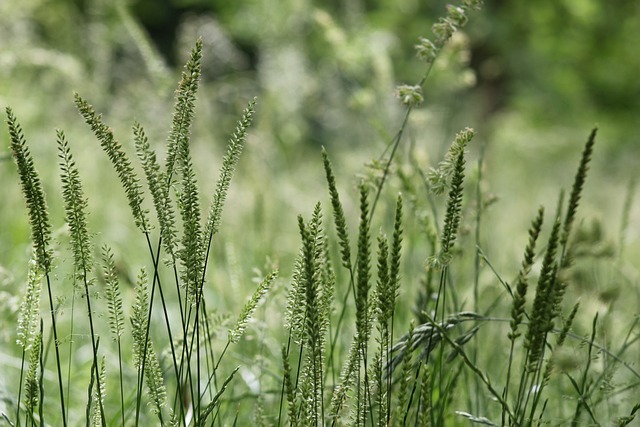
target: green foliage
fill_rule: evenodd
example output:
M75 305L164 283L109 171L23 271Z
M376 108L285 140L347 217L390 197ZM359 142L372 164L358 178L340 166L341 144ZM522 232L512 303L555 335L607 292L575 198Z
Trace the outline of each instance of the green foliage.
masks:
M57 132L63 211L68 228L52 229L48 219L59 216L58 200L49 208L43 195L51 180L40 177L34 165L46 151L32 155L12 110L7 108L10 143L26 205L33 244L22 304L16 314L18 354L22 351L16 403L1 417L12 425L77 424L84 418L86 425L292 425L296 426L495 425L632 423L639 408L621 408L621 403L636 395L640 375L627 360L636 360L638 319L627 319L614 292L596 287L626 275L622 248L606 249L607 235L598 221L582 223L579 212L597 130L588 137L566 206L561 196L550 230L543 229L544 207L533 218L520 267L510 251L521 235L502 237L511 230L501 218L514 216L507 209L489 212L488 175L495 167L500 179L507 169L493 160L482 140L477 170L468 167L479 149L468 144L477 132L465 127L439 161L434 161L431 132L420 135L430 119L420 105L437 110L434 94L446 86L438 76L441 61L453 69L469 59L452 59L466 49L462 29L480 2L469 0L450 6L432 26L432 39L420 37L414 50L423 63L417 83L396 87L400 106L392 109L376 93L390 84L374 86L386 57L373 39L354 50L355 33L330 14L333 5L313 6L309 23L303 23L301 12L286 19L320 31L305 30L312 41L291 40L293 56L309 43L311 57L331 45L336 57L328 68L343 68L362 112L379 111L369 117L381 134L389 119L401 120L397 131L357 184L354 198L338 193L341 172L352 161L337 149L333 165L325 148L321 150L328 200L315 200L309 217L297 216L298 256L288 256L295 229L286 200L297 209L319 194L313 186L292 194L291 187L304 187L309 175L317 182L316 171L290 148L308 131L293 114L283 116L274 98L288 95L292 105L327 128L326 114L335 114L335 132L320 128L318 135L364 140L354 124L343 127L352 117L340 94L323 109L309 108L324 99L301 100L319 92L314 77L304 78L308 92L293 93L294 82L264 95L265 112L253 140L248 132L255 119L256 98L250 99L228 140L226 152L213 162L196 140L214 133L197 120L195 107L202 108L209 129L214 110L208 98L220 75L207 75L207 37L199 38L187 60L174 98L172 119L162 117L164 104L148 114L154 124L133 123L133 145L147 185L100 114L76 93L75 104L115 168L136 227L142 232L143 251L118 217L104 216L124 230L124 244L102 245L100 269L94 268L93 240L113 237L88 232L101 208L88 212L94 200L106 199L112 189L101 180L99 193L88 187L94 173L81 180L79 169L87 168L87 156L72 148L64 132ZM126 30L154 82L163 90L168 70L123 2L100 5ZM229 186L247 146L256 153L248 161L258 183L239 173L242 194L268 183L266 191L254 200L234 197ZM276 78L265 69L289 63L283 47L264 44L259 63L266 82ZM271 182L260 175L267 168L287 170L289 162L305 174ZM164 162L156 155L157 126L171 121ZM230 326L221 310L231 302L243 300L244 293L250 294ZM632 184L623 207L621 231L633 224ZM244 285L245 268L258 262L261 279L255 288ZM46 280L51 319L40 320L41 281ZM59 397L48 390L52 361L45 356L54 347ZM234 203L230 228L223 227L223 209L228 200ZM279 141L283 161L266 148L272 136ZM273 16L266 30L276 35L283 16ZM324 202L331 204L333 228L326 225ZM75 302L86 304L86 319L77 317ZM120 104L105 111L117 125ZM535 198L530 191L512 196L521 203ZM584 338L584 318L592 319L591 334ZM142 271L130 290L130 270ZM70 364L66 380L62 378L61 359ZM535 246L547 231L548 237L540 254ZM511 286L502 275L517 269ZM208 173L219 162L217 183ZM98 106L110 100L106 93L96 97ZM358 14L351 10L344 21L356 22ZM69 252L61 245L69 234ZM68 343L68 352L60 353L61 343ZM358 236L347 231L357 223ZM528 287L537 279L534 296ZM583 264L593 262L587 276ZM241 4L225 8L244 11ZM200 200L210 190L211 201ZM467 197L474 186L475 200ZM618 322L630 322L625 331Z
M255 100L250 103L230 141L228 153L224 158L218 187L215 193L207 230L208 240L202 238L200 219L198 190L189 147L189 134L199 73L199 59L202 46L198 41L177 96L175 123L169 139L169 157L176 156L167 166L179 172L177 203L183 220L182 240L179 249L176 240L178 233L174 218L174 203L170 195L172 173L160 169L141 124L134 123L134 141L155 205L165 247L171 256L170 266L176 267L176 254L181 260L183 274L175 276L178 299L181 286L189 291L180 305L183 338L177 348L170 347L176 379L171 383L180 402L185 402L186 394L200 396L200 358L203 327L210 338L209 319L202 297L206 261L204 242L210 247L211 239L219 227L220 217L233 172L238 162L254 110ZM74 279L84 286L83 298L86 303L92 346L93 360L90 371L85 416L92 425L105 425L107 416L103 407L111 402L106 394L107 371L99 347L101 325L94 325L96 293L89 291L96 280L86 212L88 204L82 189L80 176L68 142L63 132L58 130L58 145L65 217L69 227ZM155 289L159 290L169 341L173 342L168 311L158 272L158 253L150 251L154 270L150 293L145 268L136 282L136 301L132 308L133 363L136 367L138 383L135 402L136 424L140 422L140 414L145 412L141 406L143 382L147 385L150 410L163 423L167 394L161 359L157 356L150 335ZM50 284L51 255L47 246L50 240L49 211L44 202L44 194L28 148L12 111L8 108L7 113L15 157L21 172L25 197L32 221L37 262L46 276L50 300L58 370L62 423L66 424L66 412L55 322L57 309L53 309L53 295ZM151 251L150 224L143 203L142 187L123 148L115 139L113 132L85 100L76 94L77 106L111 160L127 196L135 224L144 232ZM122 347L125 317L118 270L111 248L104 246L102 256L103 265L101 277L104 281L109 330L117 345L120 414L124 426L127 407L125 389L126 374L123 365L128 356ZM28 351L32 360L37 360L39 351L32 348L34 324L38 311L38 287L40 275L34 270L30 276L19 328L19 341L23 348L23 361ZM229 344L238 342L257 306L276 276L275 272L267 276L245 307L229 335ZM193 399L192 409L199 411L196 423L200 424L210 415L235 372L235 370L207 404ZM32 363L25 382L28 414L39 398L35 374L36 364ZM224 352L215 361L208 349L207 358L209 385L214 378ZM172 408L172 419L186 425L186 408L182 405ZM182 306L188 302L197 303L195 314L182 312ZM19 403L16 421L22 410Z

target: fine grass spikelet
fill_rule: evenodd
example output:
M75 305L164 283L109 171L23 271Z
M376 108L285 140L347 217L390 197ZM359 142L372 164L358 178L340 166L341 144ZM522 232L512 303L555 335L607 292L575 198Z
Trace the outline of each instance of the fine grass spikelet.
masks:
M434 62L438 53L438 49L432 41L424 37L420 37L418 44L415 45L416 55L418 58L430 64Z
M640 412L640 403L637 403L632 409L629 415L627 416L621 417L615 420L615 426L618 427L623 427L631 424L631 423L635 418L638 412Z
M330 195L331 203L333 211L333 215L339 241L341 252L341 258L342 264L347 270L351 271L352 269L350 247L348 233L344 211L339 196L336 185L335 177L333 173L332 166L327 153L323 146L322 153L323 162Z
M566 319L564 320L563 325L558 335L556 343L553 349L552 355L547 362L542 378L542 387L546 386L555 368L557 359L564 345L567 336L570 330L580 305L578 301L573 307Z
M441 46L445 44L452 36L457 29L456 24L450 17L443 18L441 17L438 22L432 25L432 31L436 37L437 43Z
M109 323L113 339L116 341L121 337L124 331L124 314L118 279L113 255L110 248L105 245L102 249L103 273L105 284L105 291L109 315Z
M34 249L39 267L48 274L51 267L51 255L48 247L51 236L51 230L45 196L38 173L35 167L32 155L26 143L22 129L11 109L7 106L6 110L12 153L17 166L23 194L26 202Z
M133 345L133 352L135 365L139 370L141 367L147 334L148 293L147 284L147 274L146 269L142 268L136 280L136 293L135 302L132 309L132 314L130 320L132 329Z
M377 408L377 415L378 419L377 424L378 427L383 427L387 426L387 421L389 417L387 402L387 392L386 385L383 378L382 355L377 351L373 358L370 369L369 378L373 378L373 389L375 392L375 398L373 398L373 404L372 406Z
M360 223L359 227L357 265L356 294L356 322L357 338L364 349L369 337L369 299L370 277L370 247L368 190L365 185L361 184L359 187L360 193Z
M542 226L544 215L544 208L540 206L538 213L529 230L529 240L525 250L524 258L518 276L516 286L516 291L513 297L513 305L511 313L511 331L508 336L512 341L519 336L517 329L521 322L524 315L524 307L526 300L526 295L528 287L528 275L534 262L536 242Z
M21 346L24 350L30 350L36 335L36 331L38 323L40 308L40 297L42 285L42 276L39 270L36 259L32 259L29 263L29 267L25 292L24 299L20 306L18 317L17 332L17 344Z
M198 39L185 66L175 95L174 112L171 129L168 136L167 151L164 176L166 189L158 190L158 202L162 205L169 204L168 195L176 170L182 175L181 186L179 190L178 203L183 225L182 243L176 254L180 260L182 266L181 273L182 285L186 290L186 300L192 304L199 304L201 291L204 279L204 269L205 265L200 218L200 206L197 185L189 147L191 126L195 111L195 102L201 74L202 39ZM172 218L168 217L164 221L167 227L163 233L172 233ZM170 253L174 250L172 246Z
M299 215L298 220L303 246L303 272L304 290L305 294L304 298L305 310L305 336L311 346L313 352L319 343L319 315L318 310L319 306L318 299L318 276L316 273L316 247L319 236L321 232L320 223L322 216L320 208L320 204L316 204L312 219L309 225L305 225L303 219Z
M27 418L33 420L35 410L42 397L38 378L39 374L43 368L41 365L42 341L42 323L40 323L40 330L35 337L29 360L29 368L25 380L25 404L27 411Z
M253 98L243 112L241 117L236 126L235 130L229 140L227 151L223 159L211 206L209 210L207 221L205 228L205 236L208 236L209 241L219 230L223 207L225 203L231 180L238 163L246 142L248 130L252 123L255 112L256 98Z
M331 401L331 407L330 416L332 420L331 426L335 426L340 419L341 415L340 415L347 399L347 395L351 390L354 384L355 376L357 372L360 352L359 341L357 337L353 341L348 354L347 360L342 370L339 383L335 388Z
M302 336L303 326L305 325L304 316L304 298L305 292L303 276L303 249L301 248L299 253L295 260L292 275L292 281L290 289L287 296L287 306L285 312L285 325L289 330L294 341L299 343Z
M495 427L499 426L486 417L474 415L463 411L455 411L455 414L460 416L470 421L474 425L485 425Z
M458 28L465 26L468 21L468 17L466 16L465 9L461 7L449 4L447 7L447 16Z
M540 233L544 217L544 208L541 206L536 217L532 222L529 232L529 239L526 247L524 256L518 276L514 294L512 295L513 301L511 312L510 327L507 337L511 341L509 355L506 382L504 390L503 397L508 396L512 373L512 367L514 359L514 352L516 344L516 340L521 334L518 329L525 315L525 310L526 296L528 289L528 276L533 265L534 261L536 243ZM507 415L503 410L503 417Z
M164 384L161 367L157 356L150 340L147 347L146 370L145 376L147 381L148 393L151 399L149 403L152 412L157 415L158 415L162 421L162 409L166 403L166 388Z
M402 221L403 215L403 200L402 195L398 195L396 205L394 228L392 240L389 257L390 257L389 268L390 292L391 292L389 301L393 311L393 306L397 297L400 284L400 267L403 233Z
M549 238L538 282L528 329L525 338L525 342L529 350L528 363L530 369L534 369L541 359L546 341L547 333L553 328L553 317L556 312L553 299L554 286L556 281L557 265L555 258L559 243L560 225L560 221L556 220Z
M424 100L422 89L421 85L408 85L404 84L397 87L395 93L396 97L401 101L401 103L409 107L413 107L421 104Z
M100 386L95 388L93 392L93 401L98 403L93 407L91 419L92 423L92 426L97 427L102 426L102 412L100 408L104 407L106 388L106 370L105 357L103 354L101 361L99 371L99 382Z
M51 319L51 324L55 346L56 364L62 421L63 425L67 426L66 419L65 404L60 357L58 333L56 323L56 313L50 277L52 258L49 246L51 238L51 229L49 221L49 216L44 193L39 176L34 164L32 155L27 145L21 128L11 109L7 106L6 111L12 153L17 166L23 194L25 199L31 232L35 258L39 267L46 277L47 289Z
M62 192L65 208L65 218L70 230L70 236L76 274L81 282L86 283L90 283L90 278L86 275L91 271L92 265L92 255L86 217L87 201L83 194L79 173L74 160L71 154L69 146L64 134L61 130L57 130L57 136L58 150L59 154L62 186Z
M157 415L162 419L162 409L166 402L166 390L162 376L162 371L151 340L148 337L148 306L149 302L148 285L148 280L146 271L143 267L138 276L136 283L136 297L131 318L134 362L139 374L144 369L148 392L150 399L149 404L153 413Z
M329 246L329 242L324 233L321 233L321 238L317 247L316 258L316 268L319 284L319 296L318 294L320 322L322 345L324 345L324 336L330 324L330 316L332 309L332 302L334 297L336 280L335 273L330 257Z
M297 219L302 242L302 267L301 272L302 288L304 292L304 304L302 344L306 350L304 364L301 368L299 387L302 401L307 403L301 408L302 412L300 417L304 425L318 425L318 420L322 418L321 414L323 382L322 374L324 333L326 328L328 311L324 305L329 303L323 296L327 290L322 286L326 275L324 270L326 249L325 240L322 228L322 211L319 203L316 203L310 223L306 224L300 215Z
M588 167L590 162L597 132L597 128L593 128L583 151L577 172L575 177L570 196L566 215L563 226L563 231L560 243L564 248L568 240L575 217L588 171Z
M466 14L466 9L479 9L482 2L475 0L465 0L462 7L453 5L447 5L447 16L439 18L438 22L432 25L432 31L436 37L436 42L438 46L442 47L453 35L458 29L464 27L468 21L468 18Z
M105 291L109 316L109 324L112 338L117 344L119 371L120 380L119 382L120 390L121 408L124 408L124 388L122 359L121 336L123 335L125 319L116 268L111 250L106 244L102 248L102 269L105 287ZM121 417L124 426L124 412Z
M431 191L437 195L443 194L449 185L448 182L452 179L456 166L456 162L460 155L465 151L467 144L471 141L475 134L474 130L470 128L466 128L458 133L446 154L444 160L440 162L436 168L430 168L428 172L428 180Z
M393 291L390 286L390 281L388 259L388 242L385 236L381 233L377 238L378 244L378 275L376 291L377 301L377 306L378 322L380 327L386 325L391 316L392 308L390 304Z
M183 225L182 243L178 253L182 267L181 271L182 281L187 293L187 301L193 304L200 304L204 268L205 262L202 242L201 215L200 210L199 191L191 156L188 139L179 139L177 160L182 177L178 203Z
M432 427L431 418L431 410L432 406L431 395L432 397L430 366L425 364L421 377L420 388L419 410L418 417L418 425L421 427Z
M558 335L556 344L556 348L563 346L564 343L569 333L574 320L580 306L580 300L574 304L572 309L566 319L563 323L563 326Z
M237 343L244 333L247 325L252 316L263 297L267 293L278 274L278 270L275 270L267 275L263 281L258 286L256 290L241 311L235 324L229 331L229 341L232 343Z
M465 168L465 153L464 148L474 135L473 129L466 129L457 135L448 155L455 156L453 162L445 158L445 163L452 165L451 173L451 181L443 229L440 241L440 249L439 253L428 258L427 263L428 268L436 270L440 270L447 266L451 259L451 249L454 244L457 237L458 229L461 219L464 174ZM447 165L441 169L447 169L451 166Z
M222 384L219 388L218 392L202 411L199 425L205 425L207 417L209 416L218 405L221 397L224 394L235 375L238 371L240 367L236 367L229 375Z
M396 420L406 420L406 416L408 415L407 404L409 384L411 380L413 367L412 355L414 347L414 322L412 321L410 325L409 330L406 336L404 356L402 359L401 377L399 383L399 389L397 393L397 403L394 418Z
M457 157L453 173L444 223L443 232L441 240L441 251L443 255L448 254L456 239L458 228L461 218L461 211L463 191L464 169L465 163L464 156L464 152L460 152Z
M147 230L148 224L147 213L142 204L143 199L141 186L139 180L127 155L124 151L121 145L115 138L112 129L103 122L101 117L90 104L77 93L75 93L75 103L80 113L83 117L94 133L111 162L119 178L124 189L133 215L136 226L144 232L149 231Z
M65 208L65 220L69 226L71 243L73 255L75 277L84 285L84 292L90 329L93 351L96 386L96 391L99 397L98 402L101 409L103 399L101 395L102 387L97 354L98 339L95 333L89 286L94 284L93 280L89 275L93 268L93 258L87 226L86 214L87 202L83 194L79 173L72 156L63 131L57 130L57 138L61 172L62 190L62 196ZM100 408L100 417L105 417Z
M298 426L297 408L296 399L296 390L293 385L291 378L291 368L287 354L287 350L285 345L282 346L282 351L284 383L288 408L289 424L292 427Z
M190 134L190 128L194 117L196 94L198 90L201 73L202 50L203 46L202 39L198 39L184 68L175 96L174 112L172 124L168 139L167 153L165 165L165 169L167 180L165 185L169 186L174 174L178 152L180 148L188 145Z
M465 8L470 9L476 10L480 10L480 9L482 5L482 0L463 0L463 4Z
M141 163L153 201L160 228L160 232L163 244L172 261L175 261L175 255L177 243L176 238L177 233L175 219L175 213L169 193L169 188L166 184L167 180L165 173L161 170L154 151L151 148L143 128L139 123L135 122L133 126L134 142L137 156Z

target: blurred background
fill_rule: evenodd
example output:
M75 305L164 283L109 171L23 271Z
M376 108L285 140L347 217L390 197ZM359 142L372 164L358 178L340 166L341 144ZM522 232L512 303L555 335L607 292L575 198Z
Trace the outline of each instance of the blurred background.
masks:
M171 121L173 95L182 67L198 36L204 43L203 73L191 143L203 197L212 193L227 139L241 112L252 97L258 96L257 115L223 215L223 233L216 243L212 281L222 284L215 303L222 307L239 307L252 289L251 278L271 264L280 264L285 283L298 247L296 214L309 216L316 201L322 200L330 217L319 147L328 148L353 230L357 227L357 181L377 169L365 166L381 156L401 124L403 108L393 94L397 84L417 84L427 67L415 57L414 46L420 36L431 37L431 25L446 13L446 1L425 0L0 0L0 106L10 106L22 125L45 185L55 236L64 238L54 129L65 129L89 198L90 224L98 248L104 241L113 246L124 275L133 277L146 258L144 239L130 240L135 230L122 189L103 152L72 104L75 91L92 103L132 154L131 124L138 119L162 158ZM496 201L484 216L483 250L508 277L517 271L529 223L541 203L552 213L561 187L569 191L584 142L597 123L599 135L580 213L596 239L608 248L623 241L628 247L626 261L637 257L639 207L630 201L628 221L623 219L625 201L635 194L634 179L639 168L640 140L640 2L633 0L604 1L593 0L486 0L482 10L469 13L469 24L443 49L424 87L425 102L413 112L397 157L397 170L412 162L424 170L439 163L457 131L469 125L479 132L469 147L470 183L482 172L481 191ZM15 318L29 255L29 230L5 124L0 129L0 318ZM414 271L423 271L428 245L415 243L417 249L406 256ZM580 290L598 295L610 290L593 270L586 271L593 286ZM637 283L637 271L625 262L625 281ZM403 185L393 180L385 197L394 198ZM13 329L1 327L0 342L11 342ZM408 219L421 216L416 204L408 209ZM379 210L383 218L391 217L391 206ZM476 166L482 152L483 167Z

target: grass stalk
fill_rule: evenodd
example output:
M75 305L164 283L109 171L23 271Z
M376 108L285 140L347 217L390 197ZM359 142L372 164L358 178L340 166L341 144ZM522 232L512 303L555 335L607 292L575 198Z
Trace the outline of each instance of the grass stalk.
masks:
M66 410L59 346L59 342L56 322L56 314L51 287L50 271L51 267L51 255L48 248L51 235L51 229L49 224L48 213L45 197L37 170L35 168L32 156L28 147L21 128L11 108L7 107L6 111L10 137L12 154L17 165L23 194L26 202L35 254L38 264L44 273L46 280L56 360L56 367L63 427L67 427Z
M598 318L598 313L596 313L593 319L591 337L588 343L586 363L582 373L582 377L579 384L570 376L568 376L575 390L578 394L578 397L574 414L570 425L573 427L578 426L582 410L583 409L587 411L594 422L595 418L592 411L589 406L587 399L588 397L587 388L588 376L592 361L593 342L595 342L596 330Z
M91 303L91 295L88 287L93 284L88 273L93 269L89 236L87 228L86 212L87 202L84 197L78 171L63 131L57 130L57 137L62 183L62 194L65 206L65 219L70 228L71 242L74 261L74 281L79 280L82 284L87 307L87 315L89 322L93 354L93 365L95 369L95 378L101 424L104 427L106 423L104 412L98 360L98 338L95 332L93 314Z
M102 247L103 275L109 313L109 321L112 338L116 343L117 347L119 377L120 407L122 427L125 426L124 381L123 374L123 361L121 341L121 337L124 332L124 313L117 275L112 253L110 248L106 245Z

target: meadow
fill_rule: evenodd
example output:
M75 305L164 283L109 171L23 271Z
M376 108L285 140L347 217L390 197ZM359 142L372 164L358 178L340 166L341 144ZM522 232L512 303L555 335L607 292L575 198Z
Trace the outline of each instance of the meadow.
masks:
M473 35L488 27L481 1L465 0L455 5L441 5L422 33L397 35L314 6L304 11L288 3L291 31L309 31L309 39L282 40L283 17L261 9L243 19L264 19L264 34L274 38L262 45L257 66L221 32L226 27L205 14L188 18L179 31L176 66L165 60L125 2L89 2L82 15L60 2L49 17L37 12L42 3L0 6L3 29L13 42L0 52L5 75L0 87L5 119L0 167L3 185L0 215L0 425L190 426L281 425L301 426L632 425L640 408L638 248L637 165L631 115L601 114L596 107L560 115L553 104L546 113L537 100L517 102L495 114L480 86L472 58ZM39 33L55 27L56 46L42 44Z

